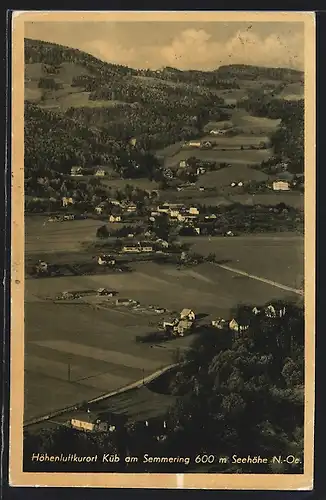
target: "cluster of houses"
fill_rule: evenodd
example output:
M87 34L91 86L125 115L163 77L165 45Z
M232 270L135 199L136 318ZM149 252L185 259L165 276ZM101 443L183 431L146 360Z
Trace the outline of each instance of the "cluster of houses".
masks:
M71 177L80 177L91 174L92 175L96 177L103 177L112 173L112 167L106 166L98 166L91 169L89 168L86 169L80 166L72 166L70 172Z
M154 222L158 216L159 217L164 214L168 217L170 222L185 226L192 227L197 234L199 235L201 231L199 225L211 222L217 219L217 214L211 213L201 214L199 208L195 206L191 206L187 207L185 205L177 203L165 203L161 205L158 205L156 209L150 213L149 221Z
M179 336L181 337L185 335L190 333L194 325L196 318L196 316L193 310L185 308L181 312L179 316L163 322L163 329L168 332L174 336Z
M283 305L270 304L266 306L261 308L255 307L245 315L241 321L239 318L233 318L229 321L222 318L218 318L214 320L212 320L211 324L214 328L221 329L229 328L232 332L240 333L245 331L249 329L250 323L250 318L257 316L264 316L267 318L281 318L285 316L286 312L286 307Z

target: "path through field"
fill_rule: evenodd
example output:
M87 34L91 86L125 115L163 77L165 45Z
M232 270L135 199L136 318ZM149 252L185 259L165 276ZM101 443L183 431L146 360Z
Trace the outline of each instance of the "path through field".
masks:
M219 267L224 269L247 277L255 280L260 281L278 288L283 289L283 290L292 292L299 295L303 295L303 291L287 286L265 278L250 274L235 268L222 264L215 264Z

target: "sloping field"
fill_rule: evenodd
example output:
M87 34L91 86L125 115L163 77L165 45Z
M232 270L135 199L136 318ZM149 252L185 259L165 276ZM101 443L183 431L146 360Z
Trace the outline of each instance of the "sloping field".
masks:
M221 186L229 186L232 182L247 181L264 181L268 179L268 175L260 171L249 167L245 165L236 164L230 167L219 170L220 171L209 172L200 177L197 184L206 187L210 187L215 186L218 188Z
M174 156L165 158L165 167L172 167L178 165L181 160L187 159L193 156L202 160L207 160L220 162L224 162L232 164L240 164L244 165L261 163L262 161L272 157L272 151L268 149L266 150L232 150L228 151L214 150L202 150L194 148L183 150L183 149Z
M177 348L183 348L191 343L191 336L158 346L135 343L135 336L156 330L158 322L163 320L163 316L111 305L95 308L85 304L55 304L45 298L64 290L81 290L105 287L118 291L119 296L137 300L142 306L156 305L172 311L179 311L185 307L193 308L197 313L211 318L217 316L229 317L230 309L240 303L261 304L273 299L294 296L290 292L271 285L207 263L191 269L178 270L173 266L160 265L152 263L138 263L135 272L128 274L26 280L25 330L26 348L25 381L26 385L25 418L36 416L47 410L53 410L91 398L126 385L173 362L173 351ZM194 250L202 253L215 252L218 259L225 260L231 267L246 271L297 288L301 285L302 269L302 242L292 236L282 237L215 239L195 239Z
M244 110L235 110L232 115L232 121L236 127L240 128L243 133L260 134L268 134L274 131L280 123L281 119L275 119L275 120L263 117L256 117L249 114Z
M286 100L294 100L303 99L304 97L304 85L300 83L291 83L293 84L288 84L278 96L280 98L282 98Z
M204 238L199 237L195 238L184 238L184 241L193 243L192 249L196 252L206 255L212 252L216 254L217 260L229 259L228 265L246 272L254 274L280 283L295 288L300 288L302 284L304 269L304 244L303 237L285 233L278 235L261 235L239 236L232 239L218 237Z
M77 251L81 249L81 243L87 241L93 241L96 237L96 229L105 223L100 220L94 220L90 219L59 222L48 222L48 218L43 216L25 217L25 251L27 255L35 253L62 251Z
M271 193L248 195L250 194L245 194L233 195L230 199L235 202L246 204L253 204L272 205L270 206L276 205L280 203L284 203L295 208L302 210L304 209L304 195L299 192L271 192Z
M39 415L46 411L53 410L82 401L119 388L141 379L145 376L171 363L171 351L164 349L157 349L137 344L134 339L136 335L154 330L148 324L148 318L143 318L120 311L95 310L85 305L70 305L41 302L27 302L25 308L25 419Z

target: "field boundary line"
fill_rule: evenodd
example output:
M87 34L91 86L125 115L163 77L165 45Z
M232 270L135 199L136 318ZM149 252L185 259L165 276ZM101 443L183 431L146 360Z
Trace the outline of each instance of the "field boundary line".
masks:
M298 295L303 296L303 290L293 288L271 280L242 271L238 269L222 264L214 264L217 266L221 268L240 275L248 277L248 278L256 280L284 290L289 291Z
M137 389L151 382L160 376L166 373L179 365L178 363L174 363L158 370L151 374L137 381L120 388L120 389L106 393L87 401L87 404L91 404L99 402L109 398L129 391L135 389ZM39 423L50 420L55 417L74 411L78 411L80 406L83 403L76 403L65 408L53 411L53 412L31 419L23 423L23 428Z

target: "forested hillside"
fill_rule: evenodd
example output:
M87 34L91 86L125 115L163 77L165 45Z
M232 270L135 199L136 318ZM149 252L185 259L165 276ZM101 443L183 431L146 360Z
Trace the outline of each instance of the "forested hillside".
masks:
M240 99L237 105L249 111L252 115L282 119L282 124L271 139L277 153L294 159L294 171L303 171L303 101L288 101L278 98L277 92L290 82L300 82L303 73L292 70L237 65L220 67L216 72L188 71L165 68L159 71L132 69L124 66L109 64L81 51L55 44L27 39L25 45L25 166L27 175L45 167L66 174L72 165L115 164L127 169L129 175L132 163L137 170L131 172L131 177L148 175L148 168L143 169L143 156L177 142L198 138L204 135L204 127L210 121L229 120L232 109L225 104L223 92L241 88L243 80L249 78L253 81L267 78L277 83L267 91L253 87L245 88L246 99ZM130 148L130 138L136 138L137 144Z

